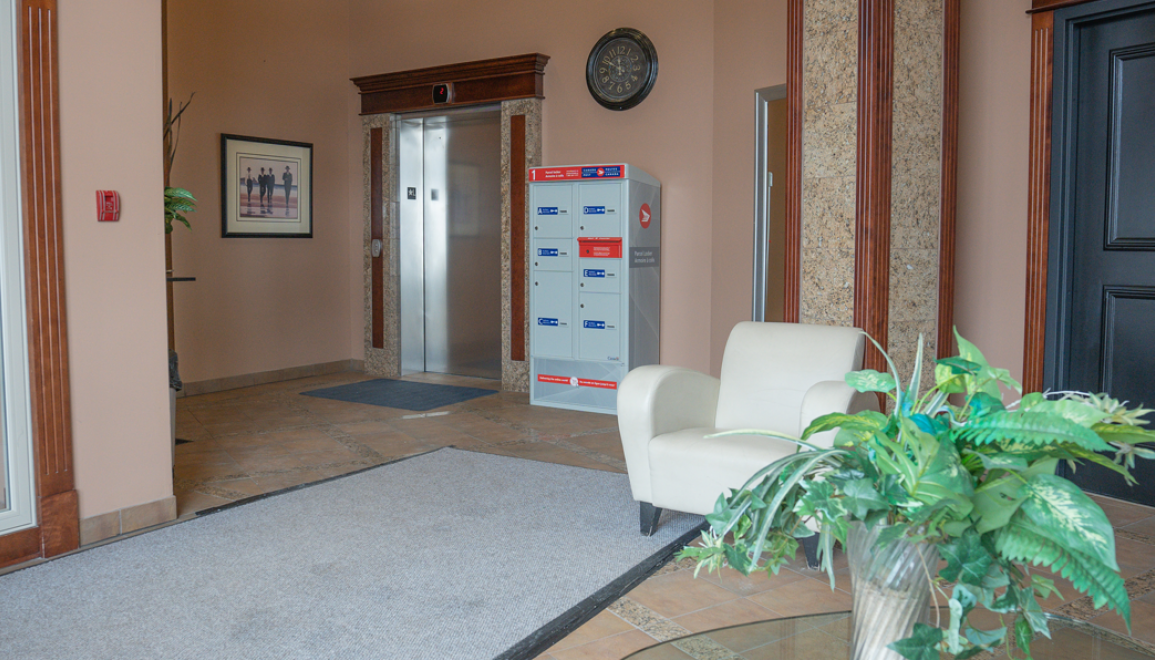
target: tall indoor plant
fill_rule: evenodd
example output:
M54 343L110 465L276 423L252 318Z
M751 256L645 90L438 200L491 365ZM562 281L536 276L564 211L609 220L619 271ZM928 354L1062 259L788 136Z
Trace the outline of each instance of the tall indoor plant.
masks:
M830 557L834 540L848 544L856 597L854 658L882 658L895 652L911 660L929 660L943 650L963 659L1003 644L1012 628L1016 645L1029 656L1032 636L1050 634L1039 600L1056 591L1053 582L1031 568L1044 565L1093 598L1096 607L1112 607L1130 624L1130 603L1116 564L1113 530L1101 508L1070 481L1054 473L1059 463L1094 462L1130 481L1135 457L1154 458L1155 453L1137 444L1155 442L1155 434L1143 428L1148 410L1131 408L1105 395L1071 392L1050 396L1034 393L1005 405L1001 387L1022 392L1006 370L992 368L979 350L956 333L961 355L936 361L934 385L922 387L922 339L912 377L904 387L889 356L890 374L869 370L849 373L845 381L860 392L879 392L889 399L891 413L830 414L816 419L799 439L772 432L743 430L727 433L767 435L796 443L801 450L760 470L739 490L719 497L701 547L688 547L681 553L710 570L729 565L745 574L760 570L775 572L797 552L798 540L818 534L822 566L835 584ZM858 597L882 597L903 585L913 591L884 606L873 603L869 609L893 618L904 609L913 617L905 622L867 622ZM998 614L1002 625L987 631L971 625L967 616L979 606ZM920 620L933 591L949 608L926 623ZM807 441L817 433L837 430L833 446L825 449ZM878 640L878 631L888 626L903 632ZM897 567L900 555L911 564ZM946 561L938 574L937 556Z

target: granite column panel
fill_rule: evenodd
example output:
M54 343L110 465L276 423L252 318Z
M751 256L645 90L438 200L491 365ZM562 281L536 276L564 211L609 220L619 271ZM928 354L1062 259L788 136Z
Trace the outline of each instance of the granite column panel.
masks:
M530 98L503 102L501 122L502 136L501 178L502 192L502 375L503 389L508 391L529 392L529 362L511 360L511 344L513 316L511 286L520 286L524 289L522 299L528 308L530 297L528 275L530 271L528 250L523 250L521 254L512 254L511 245L512 226L511 221L511 133L510 118L515 115L525 115L525 164L527 168L540 166L542 158L541 121L542 99ZM522 224L522 235L529 237L528 178L524 178L526 188L523 199L527 201L520 220ZM514 259L521 259L525 265L522 271L527 276L520 282L511 282L511 267ZM524 355L529 356L529 316L527 308L521 316L524 329Z
M803 115L801 249L799 317L802 323L833 325L851 325L853 318L854 228L856 166L858 0L807 0L803 10Z
M393 198L397 190L397 154L393 123L394 115L383 114L362 116L364 193L363 202L363 260L365 321L364 334L365 356L365 372L371 375L400 378L400 334L398 248L398 218ZM371 132L372 128L381 128L383 142L382 185L383 222L382 261L386 270L383 278L384 348L374 348L372 340L372 272L371 237L372 205L371 188Z
M933 383L933 360L936 356L939 307L941 186L943 142L943 84L944 8L942 0L895 0L893 139L892 152L891 258L890 262L888 348L901 374L910 374L913 367L919 335L923 337L925 354L923 383Z

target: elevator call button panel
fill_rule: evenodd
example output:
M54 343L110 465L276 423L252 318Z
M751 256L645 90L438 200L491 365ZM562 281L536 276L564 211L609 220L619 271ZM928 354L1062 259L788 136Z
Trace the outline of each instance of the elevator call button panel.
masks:
M660 182L638 168L624 164L530 168L531 283L530 310L530 391L532 404L615 414L617 387L628 371L642 365L658 363L661 223Z

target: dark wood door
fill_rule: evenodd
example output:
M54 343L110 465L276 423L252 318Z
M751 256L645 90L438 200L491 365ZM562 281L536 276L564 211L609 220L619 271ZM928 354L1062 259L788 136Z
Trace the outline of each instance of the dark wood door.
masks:
M1074 7L1066 16L1056 13L1056 32L1062 47L1056 50L1057 108L1062 115L1056 125L1066 129L1055 135L1062 142L1057 170L1059 221L1067 239L1067 260L1061 290L1066 293L1063 319L1066 354L1051 386L1061 389L1108 393L1115 398L1155 408L1155 2L1110 1ZM1140 460L1135 473L1141 485L1128 487L1118 475L1098 466L1082 466L1071 477L1086 490L1155 505L1155 463Z

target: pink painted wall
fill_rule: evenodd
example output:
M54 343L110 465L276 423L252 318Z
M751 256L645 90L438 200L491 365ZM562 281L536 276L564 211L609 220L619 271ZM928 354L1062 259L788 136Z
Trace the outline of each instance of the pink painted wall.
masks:
M622 161L637 165L663 183L663 274L661 362L710 370L713 187L714 183L714 13L712 3L689 0L590 1L577 3L557 0L518 0L494 4L438 0L415 3L351 0L350 18L356 38L351 40L350 75L365 75L540 51L551 58L545 73L544 162L549 165ZM637 28L651 37L660 58L659 76L654 90L642 104L625 112L608 111L591 100L584 79L584 67L591 47L606 31L625 26ZM360 159L361 139L359 130L350 133L349 150Z
M755 157L756 153L755 90L786 83L786 0L761 1L751 0L716 0L714 4L714 80L713 170L711 302L710 368L715 375L719 373L726 340L736 322L751 320L752 296Z
M191 382L361 357L360 252L351 252L350 233L360 236L360 202L351 207L350 185L360 185L360 160L352 170L348 136L355 119L349 112L348 54L351 26L345 2L293 3L291 10L277 0L168 0L170 95L181 101L197 93L186 115L172 182L193 192L199 200L199 210L190 217L194 230L177 227L173 235L175 275L196 276L197 282L175 285L176 340L183 379ZM314 234L311 239L221 237L219 134L225 133L313 143Z
M61 0L58 13L61 149L66 295L68 320L75 466L81 518L172 496L164 275L162 146L160 5L153 0L108 0L100 3ZM96 189L119 190L123 212L118 223L97 223L94 200Z
M992 364L1010 369L1017 379L1022 374L1025 301L1026 242L1031 18L1025 14L1031 0L965 0L962 4L960 90L960 129L958 189L956 324L960 332L982 349Z

